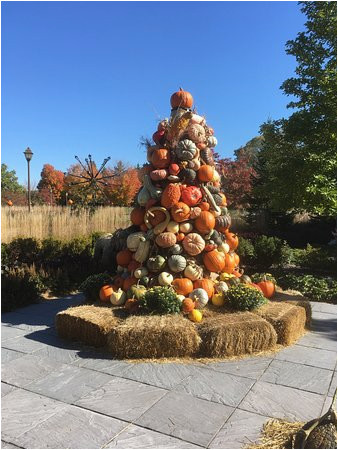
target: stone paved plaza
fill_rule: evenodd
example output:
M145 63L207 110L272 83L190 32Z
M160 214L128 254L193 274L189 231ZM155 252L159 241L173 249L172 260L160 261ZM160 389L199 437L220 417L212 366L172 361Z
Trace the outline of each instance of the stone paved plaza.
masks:
M336 306L322 303L313 303L313 317L312 330L294 345L268 357L253 357L240 360L209 363L169 363L165 364L135 363L113 360L110 356L79 344L71 343L58 338L54 326L54 319L57 312L82 301L79 295L27 307L2 316L2 448L241 448L257 439L262 424L269 418L282 418L300 421L306 421L320 415L330 404L336 385Z

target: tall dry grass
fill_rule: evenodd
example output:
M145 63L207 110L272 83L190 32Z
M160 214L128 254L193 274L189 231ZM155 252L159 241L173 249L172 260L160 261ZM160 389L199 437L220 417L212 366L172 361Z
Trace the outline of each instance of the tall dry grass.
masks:
M18 237L33 237L38 239L42 239L52 237L66 240L83 235L87 235L95 231L112 232L119 228L124 228L130 225L130 221L129 217L131 208L123 207L100 207L91 216L87 210L83 210L78 213L72 212L70 207L44 205L44 206L34 206L30 214L26 207L9 207L5 206L1 207L1 238L2 242L6 243Z

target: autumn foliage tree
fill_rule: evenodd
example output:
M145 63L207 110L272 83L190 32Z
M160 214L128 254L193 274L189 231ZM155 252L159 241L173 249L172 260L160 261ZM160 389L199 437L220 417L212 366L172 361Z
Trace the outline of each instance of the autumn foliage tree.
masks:
M56 204L60 200L61 196L64 186L64 174L61 170L56 170L52 165L48 164L44 164L43 168L41 172L41 178L38 184L37 188L45 202L51 204Z
M235 160L228 158L220 158L218 154L216 157L218 171L221 175L222 191L226 194L228 206L231 208L242 209L249 207L249 201L253 186L253 180L256 175L256 171L251 164L251 160L244 153L240 153Z

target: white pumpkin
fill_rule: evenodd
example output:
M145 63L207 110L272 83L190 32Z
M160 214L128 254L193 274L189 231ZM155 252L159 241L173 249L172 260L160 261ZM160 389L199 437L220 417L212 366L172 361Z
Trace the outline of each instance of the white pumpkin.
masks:
M224 242L216 249L219 251L225 254L229 253L230 249L229 245L225 242Z
M179 302L180 300L181 304L186 297L183 295L177 295Z
M174 221L170 221L167 226L167 230L168 232L177 233L179 232L180 227L178 223Z
M179 231L183 233L188 233L193 230L193 225L191 223L187 222L183 223L182 222L179 226Z
M120 288L118 290L113 292L110 297L110 302L115 306L120 306L124 304L126 302L127 298L127 294Z
M198 289L194 289L188 296L196 302L196 307L200 309L204 308L207 304L209 299L208 294L205 290L201 288L196 288Z
M195 264L188 264L186 268L185 267L184 276L186 277L193 281L203 278L203 268Z
M136 232L131 234L130 234L127 239L127 247L130 251L135 252L136 252L141 241L144 241L146 236L144 232Z
M192 114L192 116L189 123L194 124L204 124L205 122L205 118L201 116L196 114Z
M159 274L158 278L158 282L159 282L161 286L167 286L171 284L173 280L173 276L169 273L167 272L163 272Z
M215 288L217 292L217 293L221 293L225 294L229 289L227 282L221 281L215 284Z
M146 240L145 241L141 241L135 254L134 253L134 258L137 262L141 262L141 263L146 261L148 257L150 250L150 241Z
M215 169L214 174L212 180L213 182L217 182L220 181L220 176L219 174Z
M148 275L148 269L145 267L142 267L135 269L134 274L133 274L135 278L139 279L143 277Z

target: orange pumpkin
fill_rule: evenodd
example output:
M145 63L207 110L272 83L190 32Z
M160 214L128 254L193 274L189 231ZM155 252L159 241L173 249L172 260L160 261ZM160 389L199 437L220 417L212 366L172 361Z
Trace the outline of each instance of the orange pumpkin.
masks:
M186 314L191 312L195 307L195 302L190 298L185 298L182 303L182 305L181 307L183 312L186 313Z
M173 279L172 285L178 295L182 295L186 296L193 291L193 284L191 280L187 278L178 278L174 280Z
M140 225L144 222L144 218L145 212L144 208L139 207L135 207L131 212L130 217L131 222L135 225Z
M208 182L213 180L215 170L214 167L206 164L201 166L197 173L199 181L204 182Z
M226 240L229 246L231 251L233 251L237 249L239 243L238 236L228 230L223 234L225 234Z
M225 265L225 254L217 250L213 250L209 252L206 252L203 256L203 260L204 264L209 271L212 272L221 272L223 269Z
M151 223L152 227L154 227L159 224L163 222L166 218L166 216L163 211L157 210L153 210L155 211L151 211L148 213L150 225Z
M259 286L263 293L266 298L271 298L275 293L275 285L272 281L266 280L264 280L256 284Z
M129 249L125 249L117 253L116 258L116 260L117 264L123 267L127 267L131 261L132 259L132 253Z
M242 272L239 272L241 271L235 269L234 271L233 269L232 276L233 274L236 278L240 278L242 276Z
M178 233L176 236L177 243L178 242L183 241L185 238L185 234L183 233Z
M252 283L250 283L246 284L252 288L256 289L262 293L264 295L262 290L260 286L258 284Z
M168 209L170 208L179 202L181 196L181 192L180 185L176 183L169 183L164 190L161 197L161 205L166 208Z
M194 289L201 288L205 290L207 293L210 300L214 294L214 284L212 280L205 278L202 279L194 281Z
M139 301L135 298L129 298L131 299L127 299L127 300L125 303L124 307L127 311L131 313L135 313L138 311L139 307Z
M185 91L181 88L180 88L178 92L176 92L171 96L170 101L171 107L174 109L179 107L184 108L191 108L193 104L193 98L191 94L189 92Z
M134 284L136 284L138 280L134 277L132 276L127 278L126 278L123 283L123 289L124 291L128 291L130 287Z
M196 229L201 233L206 234L210 232L215 226L215 218L213 214L211 212L207 211L202 211L200 215L196 218L194 224Z
M174 221L178 222L182 222L189 219L190 213L190 207L186 204L182 202L178 202L178 203L174 205L171 209L171 215Z
M239 255L237 253L233 252L233 255L235 263L235 267L239 265L240 259Z
M221 233L224 234L228 231L228 228L227 227L223 227L216 224L215 229Z
M235 258L233 253L228 253L224 255L225 259L225 262L222 272L225 272L231 274L233 273L235 266L236 268Z
M202 211L209 211L210 207L209 203L207 202L202 202L199 204L199 208L200 207Z
M100 300L104 302L109 302L110 298L113 292L113 286L111 285L105 285L101 287L99 294Z
M151 161L153 165L156 169L161 169L168 168L168 167L170 163L170 152L168 149L162 148L160 149L154 150L151 156Z

